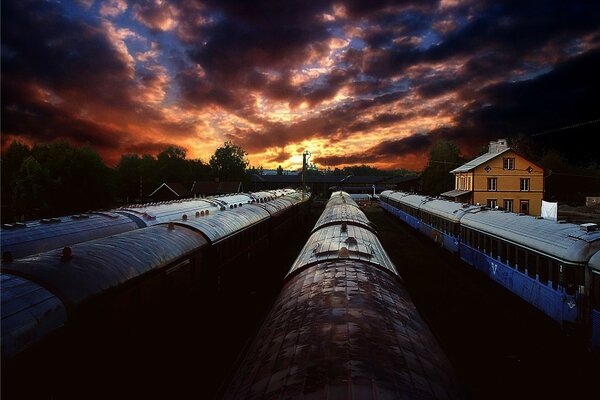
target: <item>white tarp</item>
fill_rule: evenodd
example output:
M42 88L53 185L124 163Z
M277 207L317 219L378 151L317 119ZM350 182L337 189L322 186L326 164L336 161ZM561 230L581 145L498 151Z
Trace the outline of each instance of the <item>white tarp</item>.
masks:
M542 218L556 221L557 217L558 203L554 202L547 202L542 200L541 215Z

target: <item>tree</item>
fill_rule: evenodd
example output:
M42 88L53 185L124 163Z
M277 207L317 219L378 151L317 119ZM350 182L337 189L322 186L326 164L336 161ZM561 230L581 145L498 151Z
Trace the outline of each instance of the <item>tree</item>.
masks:
M277 169L277 175L283 175L283 169L281 165L279 165Z
M213 156L211 156L209 163L214 176L224 181L231 180L243 180L245 177L245 169L249 163L246 157L247 153L239 146L228 140L224 145L216 150Z
M13 201L14 191L17 186L16 184L17 176L20 171L23 162L31 153L31 149L26 145L15 141L14 140L2 155L1 162L1 205L6 206L11 205ZM2 214L2 221L9 221L13 219L12 210L8 207L3 207Z
M461 165L463 161L460 156L459 150L456 144L452 141L446 139L442 139L433 144L430 150L428 164L422 174L422 182L423 190L426 194L433 195L438 195L454 188L454 176L449 172L453 169Z

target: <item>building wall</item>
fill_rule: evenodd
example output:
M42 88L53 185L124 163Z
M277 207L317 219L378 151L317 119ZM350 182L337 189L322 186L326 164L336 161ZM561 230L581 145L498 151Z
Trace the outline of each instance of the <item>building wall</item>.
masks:
M527 160L513 151L508 151L486 163L476 167L473 171L473 203L488 204L489 199L496 199L498 207L504 207L504 200L508 199L513 200L513 212L520 212L520 200L529 201L529 215L541 215L541 202L543 197L544 187L543 169L537 165ZM504 158L514 158L514 169L510 170L503 169L503 162ZM497 178L496 191L488 191L488 178ZM521 191L521 178L529 179L529 191Z

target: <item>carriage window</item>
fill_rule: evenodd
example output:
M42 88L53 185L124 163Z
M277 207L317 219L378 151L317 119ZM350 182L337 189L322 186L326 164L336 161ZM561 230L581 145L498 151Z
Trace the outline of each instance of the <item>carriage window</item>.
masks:
M549 278L552 282L552 288L557 289L560 282L559 267L559 266L558 262L554 260L550 260L549 265L550 263L549 268L550 276Z
M508 244L507 245L507 260L509 265L513 268L515 268L516 264L516 251L515 246Z
M576 267L572 266L563 266L564 287L565 287L567 293L571 295L575 294L577 288L576 277Z
M497 256L498 246L498 241L495 239L491 238L490 253L491 256L495 258Z
M533 278L535 278L537 274L537 256L533 253L528 251L527 254L527 265L528 275Z
M517 262L518 270L522 272L524 272L527 266L527 258L525 250L519 248L517 251Z
M498 243L498 255L501 261L505 263L507 262L507 256L506 251L507 251L506 247L506 243L501 240L499 240Z
M538 265L539 281L545 284L547 284L548 283L549 271L548 272L549 266L548 260L545 256L540 256L538 259Z

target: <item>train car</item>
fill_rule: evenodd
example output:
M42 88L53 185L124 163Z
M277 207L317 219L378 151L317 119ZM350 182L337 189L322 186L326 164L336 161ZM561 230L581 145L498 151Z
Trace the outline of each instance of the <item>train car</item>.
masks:
M62 217L2 225L1 240L3 260L12 260L75 244L174 220L197 213L205 214L218 210L227 203L222 203L219 197L214 198L182 200L166 202L133 205L103 212L92 212Z
M350 399L417 398L462 398L464 394L451 366L433 335L419 315L398 274L365 216L352 199L344 193L333 194L313 232L286 276L283 288L254 341L246 353L224 395L226 399L270 399L329 398ZM339 206L347 209L340 213Z
M295 190L280 190L268 192L241 193L198 199L189 199L141 204L135 204L103 212L91 212L54 218L47 218L37 221L18 222L10 224L3 224L0 237L3 256L3 260L8 261L51 250L132 230L160 224L166 222L180 220L195 216L203 216L225 208L232 209L244 204L269 202L281 196L289 196L295 194Z
M2 322L1 326L3 363L34 345L62 327L79 319L93 318L99 320L116 318L126 319L138 309L149 303L155 304L175 293L179 293L183 286L192 285L204 265L204 252L208 242L202 233L190 229L178 228L163 224L73 245L60 251L56 250L2 264ZM96 312L86 314L93 307Z
M461 243L460 256L463 260L539 309L559 323L580 323L584 321L583 298L586 292L585 274L588 262L592 255L600 249L600 232L588 232L577 225L564 223L523 215L480 207L478 211L472 211L464 215L461 220Z
M77 214L67 217L51 218L21 223L3 224L0 237L4 262L73 244L137 229L146 225L140 216L124 214L113 212L98 212L94 213Z
M586 297L592 296L593 291L591 279L585 277L592 273L591 257L600 247L600 232L589 224L578 225L554 221L498 210L492 210L485 207L458 203L399 192L385 191L380 198L382 207L439 243L451 252L458 253L461 259L537 308L563 326L586 329L593 317ZM413 219L419 219L418 226Z
M144 309L150 309L167 300L179 297L195 289L211 290L221 284L222 276L233 275L239 265L243 265L250 255L268 247L270 213L256 203L242 203L253 200L248 195L237 195L220 201L216 212L196 212L172 222L164 222L145 228L80 243L64 248L4 262L1 269L2 322L1 326L3 363L50 336L61 327L87 320L108 320L113 327L121 325ZM284 204L291 207L291 201Z

